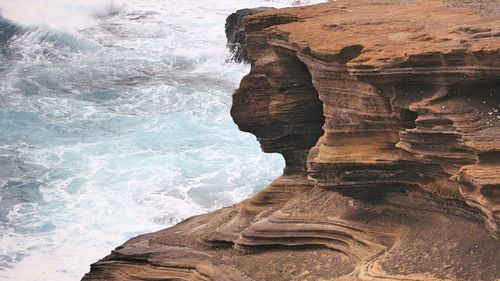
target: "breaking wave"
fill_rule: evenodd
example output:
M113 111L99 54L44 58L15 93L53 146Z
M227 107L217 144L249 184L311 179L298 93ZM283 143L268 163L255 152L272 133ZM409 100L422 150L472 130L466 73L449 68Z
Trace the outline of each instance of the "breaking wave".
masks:
M0 23L0 221L0 280L79 280L92 262L104 256L121 243L138 234L158 230L190 216L239 202L266 185L280 174L284 164L281 156L262 153L254 136L239 131L230 116L231 95L244 74L249 70L248 66L225 63L229 55L225 47L224 22L227 15L237 9L255 6L283 6L309 3L293 1L202 0L198 1L172 0L113 1L1 0L2 16Z

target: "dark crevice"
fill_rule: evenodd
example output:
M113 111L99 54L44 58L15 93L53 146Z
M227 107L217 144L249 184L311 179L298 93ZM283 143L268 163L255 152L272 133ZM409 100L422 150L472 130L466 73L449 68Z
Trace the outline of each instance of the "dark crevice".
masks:
M341 64L344 64L360 55L364 47L361 45L351 45L353 46L348 46L343 48L340 52L338 56L338 59Z
M416 120L418 116L418 113L405 108L400 110L401 127L408 129L412 129L417 127L416 124Z
M303 103L306 103L296 109L298 115L306 115L304 119L308 120L299 126L304 128L302 131L299 127L297 134L289 135L288 138L297 140L300 139L302 143L302 150L294 150L292 153L288 152L291 157L284 157L287 165L283 174L306 173L307 170L306 163L309 150L315 146L318 140L324 133L323 127L325 120L323 112L323 104L319 97L318 93L312 82L312 76L308 68L296 55L296 53L290 54L289 52L289 61L293 63L288 67L289 71L295 71L300 74L301 78L300 85L308 90L305 93L311 97Z
M218 250L221 249L229 249L234 247L234 243L229 241L217 240L212 240L210 241L205 241L206 244L209 248Z
M338 249L332 248L333 247L328 247L323 244L315 244L313 243L309 244L305 243L301 245L292 245L274 244L266 245L252 246L236 245L236 248L242 251L246 254L251 254L267 252L290 251L298 251L296 252L305 251L329 250L343 254L349 255Z

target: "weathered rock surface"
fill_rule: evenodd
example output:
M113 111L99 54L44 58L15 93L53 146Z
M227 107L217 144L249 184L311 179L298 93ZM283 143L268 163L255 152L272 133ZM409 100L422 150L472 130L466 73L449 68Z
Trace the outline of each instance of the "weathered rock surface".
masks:
M132 239L92 266L84 280L465 280L498 280L500 276L500 92L500 16L466 5L450 6L450 1L339 0L331 3L305 7L274 10L247 17L245 21L246 45L252 68L233 96L232 116L240 129L255 134L265 152L280 152L286 160L285 174L262 191L240 204L189 219L171 228Z
M240 63L241 62L249 62L246 47L246 37L244 29L244 18L251 15L263 12L272 10L274 8L266 7L258 7L260 8L244 9L238 10L227 17L225 26L225 30L227 42L227 47L231 52L232 56L230 60Z

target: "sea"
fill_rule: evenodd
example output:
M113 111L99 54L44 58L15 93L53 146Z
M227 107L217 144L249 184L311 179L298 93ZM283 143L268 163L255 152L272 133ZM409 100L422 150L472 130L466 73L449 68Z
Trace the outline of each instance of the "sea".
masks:
M107 255L113 249L136 235L169 227L188 217L238 203L264 187L281 174L285 163L280 155L263 153L253 135L239 131L230 116L231 96L250 66L230 62L224 31L225 18L237 9L262 6L279 7L314 4L323 1L267 0L0 0L0 280L41 281L64 281L79 280L89 269L90 264Z

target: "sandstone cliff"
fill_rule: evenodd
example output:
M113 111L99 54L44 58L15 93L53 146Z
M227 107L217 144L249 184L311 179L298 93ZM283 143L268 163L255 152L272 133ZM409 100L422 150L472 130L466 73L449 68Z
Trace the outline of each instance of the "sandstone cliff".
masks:
M240 129L255 134L264 151L281 153L286 161L285 174L253 197L237 205L189 219L171 228L132 239L92 266L84 280L495 280L500 279L500 92L500 16L466 5L449 5L449 1L339 0L331 3L306 7L272 10L245 18L246 48L252 67L233 97L232 116Z

